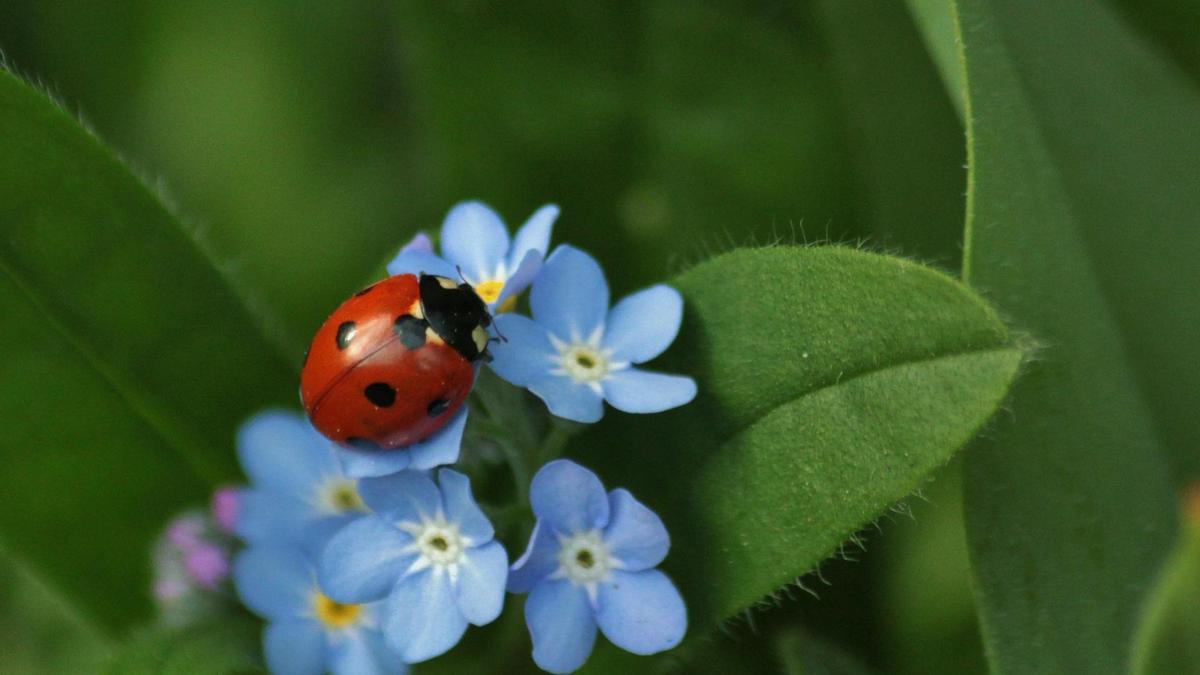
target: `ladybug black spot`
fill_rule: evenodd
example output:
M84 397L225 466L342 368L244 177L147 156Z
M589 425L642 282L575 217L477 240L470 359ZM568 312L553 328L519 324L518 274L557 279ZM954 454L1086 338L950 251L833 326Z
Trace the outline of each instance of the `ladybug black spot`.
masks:
M347 321L340 324L337 331L336 340L338 349L343 350L350 345L356 334L356 323L352 321Z
M376 284L372 284L372 285L365 288L355 293L353 297L360 297L370 292L375 288Z
M410 350L414 350L424 345L426 340L426 334L427 322L414 316L406 314L396 318L394 325L394 331L399 337L403 345Z
M429 417L437 417L446 411L450 405L450 400L442 398L440 399L436 399L428 405L427 412Z
M396 390L389 385L383 382L376 382L367 386L364 390L364 394L371 403L379 407L390 407L395 403L397 396Z
M382 450L381 446L369 439L360 437L350 437L345 440L345 444L357 450L368 452L370 452Z

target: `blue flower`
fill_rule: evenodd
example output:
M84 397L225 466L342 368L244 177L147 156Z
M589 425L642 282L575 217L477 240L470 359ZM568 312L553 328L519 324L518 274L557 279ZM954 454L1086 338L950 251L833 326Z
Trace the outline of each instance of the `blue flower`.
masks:
M343 473L336 458L334 444L319 433L299 414L278 410L269 410L256 415L243 424L239 431L237 441L239 459L252 484L240 494L239 512L235 527L237 534L252 544L299 545L315 550L336 530L366 511L353 480Z
M389 274L428 273L457 279L460 273L490 307L498 306L527 288L537 274L548 251L552 228L559 213L558 206L546 205L535 212L516 233L515 239L510 242L508 231L500 217L483 203L473 201L458 204L449 212L442 225L441 236L442 257L435 256L428 236L421 234L403 248L387 267Z
M336 456L345 475L351 478L359 478L385 476L408 469L427 470L456 462L459 457L469 409L464 405L451 421L433 435L425 440L403 448L387 449L356 449L336 446Z
M237 557L234 566L234 580L239 595L245 605L268 621L264 637L264 648L268 668L276 675L319 675L326 672L343 675L404 674L408 666L388 650L380 630L381 604L348 604L336 602L320 591L312 561L302 550L294 547L252 546Z
M593 649L597 627L616 646L642 656L676 647L686 632L687 618L683 600L668 577L656 569L670 549L669 535L659 517L622 488L607 493L596 474L568 460L556 460L545 465L534 477L531 487L531 503L537 520L527 552L512 566L508 586L509 592L529 594L525 607L526 622L533 640L533 658L539 667L553 673L568 673L582 667Z
M509 382L527 388L546 402L553 415L581 422L596 422L602 417L604 400L617 409L633 413L658 412L688 403L696 395L696 384L691 378L641 370L631 367L657 357L674 341L681 323L683 303L678 291L660 284L632 294L609 310L609 289L599 264L590 255L564 244L552 254L534 283L530 297L533 319L506 313L496 317L497 331L508 339L492 346L494 371Z
M444 468L438 474L440 486L421 472L407 471L386 477L362 479L359 486L362 497L375 513L352 522L334 536L327 545L319 565L319 580L330 596L342 602L359 603L388 599L382 625L389 646L411 664L442 654L460 641L468 624L483 625L495 620L502 610L509 558L501 544L493 540L493 527L474 500L467 476Z

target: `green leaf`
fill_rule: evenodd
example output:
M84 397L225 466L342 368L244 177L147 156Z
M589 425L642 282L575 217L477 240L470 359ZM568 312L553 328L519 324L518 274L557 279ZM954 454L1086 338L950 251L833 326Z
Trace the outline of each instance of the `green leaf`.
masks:
M1200 645L1196 642L1197 630L1200 626L1200 491L1193 487L1188 500L1186 518L1180 539L1167 564L1147 607L1146 620L1142 625L1135 647L1134 672L1146 675L1169 673L1181 675L1200 675Z
M830 556L854 532L911 492L979 430L1003 399L1022 359L1002 323L983 301L949 277L905 260L838 247L786 248L736 250L705 262L674 280L687 302L681 337L655 369L693 374L702 392L694 403L662 415L635 416L609 411L600 433L587 434L580 442L579 460L598 469L608 486L626 486L664 517L674 542L665 566L681 586L693 620L693 635L704 633L704 627L745 610Z
M1175 526L1165 452L1174 452L1178 477L1198 470L1200 347L1193 333L1200 320L1200 194L1186 177L1200 174L1200 99L1172 67L1139 42L1103 3L964 0L958 3L966 68L970 170L964 276L1045 345L1014 397L1014 411L993 439L968 453L965 484L969 537L989 655L997 672L1114 672L1128 670L1134 631L1152 578L1162 562Z
M678 3L671 0L642 0L626 3L552 3L518 0L499 8L485 3L396 3L405 35L406 93L412 97L422 164L414 222L439 223L450 203L474 194L494 204L515 226L541 200L554 200L563 206L554 241L569 241L606 261L622 261L610 280L617 292L661 278L670 262L695 259L710 250L778 238L847 238L865 233L849 231L856 202L846 188L847 156L823 46L805 6L785 3L769 11L735 2Z
M859 230L872 233L872 240L888 247L899 247L907 255L933 261L952 269L960 268L965 184L965 150L962 143L962 128L910 17L899 2L847 2L843 0L820 0L812 4L829 45L829 61L843 109Z
M950 99L960 120L964 119L966 102L963 82L964 76L960 49L957 43L957 27L955 15L954 0L905 0L909 10L942 79Z
M169 515L184 505L204 500L209 486L238 475L231 444L238 421L266 404L290 400L295 376L270 347L226 281L154 195L64 111L12 75L0 69L0 310L0 343L5 345L6 366L0 369L0 408L5 424L0 436L0 490L11 507L0 511L0 534L7 548L27 560L111 629L145 617L149 610L149 546Z
M246 675L263 672L260 641L258 637L260 624L244 618L227 618L222 620L183 628L151 628L143 630L123 645L109 658L102 671L109 675L193 675L197 673L216 675Z
M782 672L786 675L869 675L873 671L853 657L836 646L820 638L814 636L802 628L794 627L783 631L775 639L775 650L782 666Z

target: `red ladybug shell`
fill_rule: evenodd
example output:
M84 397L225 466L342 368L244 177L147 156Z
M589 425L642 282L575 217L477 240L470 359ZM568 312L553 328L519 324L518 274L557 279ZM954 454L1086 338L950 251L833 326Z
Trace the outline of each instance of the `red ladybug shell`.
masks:
M467 399L475 377L474 363L436 334L425 318L418 277L411 274L393 276L363 290L344 302L320 327L310 347L301 376L301 396L311 422L322 434L342 445L363 449L387 449L407 446L427 439L452 419Z

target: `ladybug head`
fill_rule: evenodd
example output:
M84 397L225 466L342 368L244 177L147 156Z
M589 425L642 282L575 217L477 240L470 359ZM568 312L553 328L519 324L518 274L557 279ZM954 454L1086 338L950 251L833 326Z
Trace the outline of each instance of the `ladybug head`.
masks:
M471 362L481 359L488 359L487 347L490 336L487 330L493 320L485 304L469 283L460 283L446 277L423 274L419 277L420 301L425 318L431 328L443 341Z

